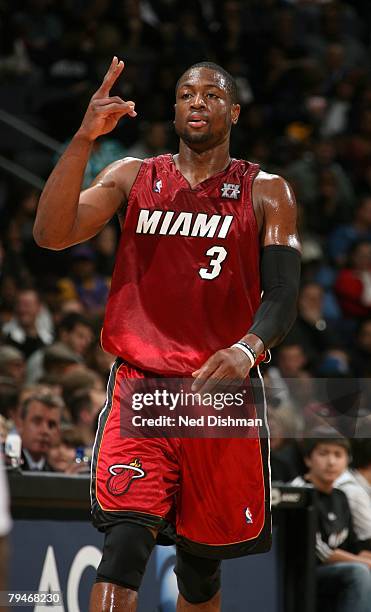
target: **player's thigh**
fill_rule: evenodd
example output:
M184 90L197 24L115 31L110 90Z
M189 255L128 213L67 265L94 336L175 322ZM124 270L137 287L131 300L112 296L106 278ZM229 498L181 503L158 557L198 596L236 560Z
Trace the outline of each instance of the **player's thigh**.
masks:
M194 554L204 557L224 559L240 556L254 552L266 552L271 542L270 488L268 454L268 440L256 438L248 439L237 438L233 439L183 439L181 478L182 485L181 504L177 511L177 533L184 547Z
M100 415L98 429L93 453L91 490L93 519L96 526L103 529L122 520L122 513L136 514L138 521L151 528L159 528L170 510L179 487L178 441L161 438L128 437L122 430L122 411L129 409L122 400L125 395L125 390L140 373L118 360L112 370L108 386L107 401Z

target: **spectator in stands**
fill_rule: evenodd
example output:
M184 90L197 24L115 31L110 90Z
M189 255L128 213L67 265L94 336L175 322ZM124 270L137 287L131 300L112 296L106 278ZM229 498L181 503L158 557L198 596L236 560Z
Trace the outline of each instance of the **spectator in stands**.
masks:
M141 159L158 155L163 154L168 152L168 148L167 144L168 140L168 125L164 122L157 121L149 124L143 123L141 127L141 134L140 139L129 148L127 155L133 157L137 157Z
M295 378L299 376L302 371L306 369L307 365L307 358L303 349L299 344L283 344L278 350L277 359L277 366L281 376L285 378ZM269 368L270 371L273 368Z
M325 168L318 171L318 198L311 204L305 212L307 226L318 235L324 237L340 223L345 223L351 218L351 210L349 202L342 196L339 183L333 169L329 168Z
M18 289L17 282L13 275L9 273L5 273L1 269L0 290L0 328L12 319L15 307L17 297Z
M325 172L330 173L331 179L334 183L336 190L336 197L341 204L341 208L345 215L350 213L354 204L355 198L354 189L350 180L344 170L336 160L336 150L334 142L330 139L323 139L313 142L312 151L305 150L304 155L298 160L289 165L287 169L287 175L295 186L299 203L303 204L305 210L316 211L321 214L319 206L321 201L320 196L321 183L320 180L321 173ZM314 231L318 228L318 224L315 224Z
M371 317L371 242L361 241L354 244L350 252L348 266L340 271L336 280L334 288L338 298L339 304L345 317L353 319Z
M33 289L23 289L18 292L15 307L14 318L2 327L2 333L6 342L17 347L23 354L27 358L36 350L51 343L53 338L50 316L43 308L37 291Z
M271 477L273 481L288 482L300 473L303 473L301 454L295 439L296 430L295 417L289 410L284 413L280 408L273 408L268 405L268 421L270 433L270 445L271 453L270 457L271 469Z
M68 299L61 302L58 312L54 314L54 321L57 326L64 317L66 315L70 313L77 313L86 316L86 312L84 307L82 303L79 299Z
M65 344L67 346L78 355L84 356L89 348L93 340L93 327L89 319L85 316L77 313L71 312L63 317L58 326L58 337L61 343Z
M360 322L355 338L354 346L351 355L352 370L360 377L371 377L371 317Z
M304 425L303 418L303 409L310 399L313 392L311 375L307 368L308 362L306 355L302 347L296 343L286 343L277 349L276 358L277 365L269 367L267 371L267 375L269 383L273 390L275 399L290 408L296 415L296 427L302 429Z
M346 494L351 511L354 528L357 537L360 542L363 549L371 551L371 438L364 438L352 440L352 468L345 470L341 476L335 481L334 486L340 489Z
M0 377L0 414L8 421L10 428L15 419L19 406L19 386L10 378L4 377Z
M103 168L107 165L127 155L127 150L116 138L104 138L103 136L102 140L94 141L91 157L90 157L85 171L84 178L83 187L87 188Z
M73 352L69 347L62 343L57 342L45 349L43 359L43 367L45 375L40 378L50 377L49 379L54 377L55 380L60 380L66 374L75 368L79 368L81 364L81 360L80 356Z
M329 44L340 44L344 49L344 54L346 62L344 69L349 69L363 64L365 60L366 49L354 30L354 23L357 23L357 16L352 10L348 3L339 3L335 2L321 3L318 25L320 26L312 35L308 40L308 49L318 58L321 63L325 60L326 51Z
M357 118L352 131L349 135L348 142L343 155L343 160L355 184L362 184L364 174L368 169L371 159L371 110L369 106L369 100L365 97L357 106Z
M68 373L61 379L63 390L63 397L67 408L74 394L81 389L86 389L92 392L96 392L100 393L105 392L105 381L99 373L90 369L81 366Z
M69 401L68 407L70 412L75 429L76 435L82 440L82 446L91 448L93 446L95 437L95 426L98 412L103 407L104 401L96 405L94 401L94 397L91 390L86 388L82 388L74 392Z
M32 231L34 219L40 194L38 190L34 188L29 188L22 191L19 196L19 200L13 220L19 232L20 244L23 249L32 241L33 243Z
M72 262L70 277L65 277L59 281L59 286L63 300L79 299L90 315L97 316L102 315L108 295L108 283L106 279L96 272L95 259L95 253L91 246L85 244L73 247L71 252Z
M74 429L75 428L68 427L63 429L62 428L60 440L54 445L50 449L47 455L47 462L55 472L62 472L66 474L86 473L89 467L86 462L80 461L76 450L84 446L83 442L78 437Z
M111 276L113 271L117 242L117 233L113 223L110 223L106 225L94 239L94 246L96 257L97 272L107 278Z
M337 612L369 612L371 599L371 553L364 551L354 532L350 509L345 493L333 487L335 482L348 466L350 446L348 440L339 436L334 430L327 428L319 428L312 431L312 437L303 441L305 463L308 470L304 477L298 477L291 483L295 486L313 485L317 492L316 503L318 514L318 523L316 539L317 567L317 589L319 601L319 610L327 609L329 605Z
M9 431L10 430L9 423L5 417L1 414L0 415L0 446L1 444L3 449L4 447L6 438ZM0 453L1 458L3 454L4 453Z
M0 376L8 377L14 381L17 385L21 385L23 383L25 375L25 361L23 353L12 345L2 345L0 348Z
M92 347L87 359L87 363L88 367L98 373L103 381L107 383L111 368L115 360L115 356L103 350L99 341Z
M366 241L371 242L371 194L366 194L360 200L354 214L354 218L351 223L335 228L328 238L328 252L332 261L339 265L344 265L349 252L354 243L361 241Z
M65 315L60 321L57 330L58 345L60 349L66 349L65 352L68 361L72 363L83 363L86 354L93 340L93 328L88 318L81 314L72 312ZM27 382L37 382L46 372L44 365L44 361L45 355L52 356L52 350L55 345L51 345L50 350L44 348L37 351L30 356L27 362ZM49 368L48 373L52 373Z
M348 125L349 117L356 90L355 84L349 76L342 79L336 84L334 89L331 93L330 99L326 109L325 115L321 125L321 135L324 137L330 137L345 133Z
M300 290L298 301L298 317L293 327L290 332L289 341L296 341L303 349L309 363L314 367L318 360L321 353L327 350L332 346L340 344L341 338L339 338L330 320L326 320L323 310L324 306L324 290L318 283L312 282L307 282Z
M44 393L37 393L29 396L21 405L19 416L17 423L17 428L22 439L22 470L27 471L50 471L51 468L47 462L47 455L52 445L56 444L59 439L60 432L61 414L63 407L63 403L60 397Z

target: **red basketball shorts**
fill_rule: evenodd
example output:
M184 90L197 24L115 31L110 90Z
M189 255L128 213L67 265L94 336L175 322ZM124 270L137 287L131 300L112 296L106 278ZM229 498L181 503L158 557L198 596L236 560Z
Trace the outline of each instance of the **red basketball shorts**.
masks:
M269 444L267 430L253 438L136 438L122 435L120 413L122 409L120 394L130 379L144 378L149 375L118 359L113 366L108 384L107 401L100 415L93 455L91 490L93 523L102 531L122 521L131 521L159 530L159 534L170 535L179 546L200 557L226 559L269 550L271 543L271 520L269 464ZM264 390L259 380L260 374L256 370L250 374L255 377L254 394L257 406L264 406Z

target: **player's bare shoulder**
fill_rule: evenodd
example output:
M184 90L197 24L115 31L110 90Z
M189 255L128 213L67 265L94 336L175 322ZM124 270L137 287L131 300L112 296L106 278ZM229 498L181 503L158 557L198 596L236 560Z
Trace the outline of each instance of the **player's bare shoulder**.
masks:
M278 175L268 173L260 170L254 181L252 194L255 212L259 227L262 231L263 244L286 244L288 243L296 248L300 249L299 242L296 230L297 208L295 196L290 184L282 177Z
M289 206L296 208L296 202L294 194L290 185L284 178L276 174L271 174L260 170L255 179L253 186L253 199L255 204L265 207L271 207L276 210L283 207Z

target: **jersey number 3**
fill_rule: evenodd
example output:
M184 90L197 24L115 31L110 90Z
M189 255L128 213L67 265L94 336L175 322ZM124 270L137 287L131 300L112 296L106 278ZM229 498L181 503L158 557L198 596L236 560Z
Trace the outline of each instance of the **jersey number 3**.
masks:
M221 270L221 263L225 260L227 256L227 252L225 248L221 246L214 246L207 250L206 255L212 257L209 263L209 268L200 268L199 272L200 278L207 280L211 280L215 278L220 274Z

